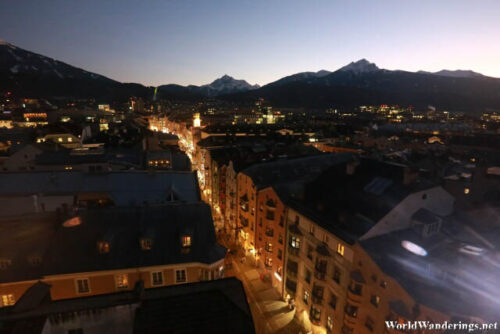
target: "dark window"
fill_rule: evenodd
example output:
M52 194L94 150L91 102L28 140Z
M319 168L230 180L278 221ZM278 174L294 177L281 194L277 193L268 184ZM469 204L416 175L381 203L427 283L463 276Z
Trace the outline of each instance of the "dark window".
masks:
M334 268L333 280L338 284L340 284L341 276L341 270L337 267Z
M307 268L306 270L305 276L305 280L309 285L311 281L311 273Z
M329 300L329 305L334 309L336 308L337 302L337 296L333 294L331 294L330 301Z
M353 294L361 296L362 294L362 285L358 283L357 283L354 281L352 279L349 288L349 289Z
M186 282L186 270L182 269L180 270L176 270L176 283L181 283Z

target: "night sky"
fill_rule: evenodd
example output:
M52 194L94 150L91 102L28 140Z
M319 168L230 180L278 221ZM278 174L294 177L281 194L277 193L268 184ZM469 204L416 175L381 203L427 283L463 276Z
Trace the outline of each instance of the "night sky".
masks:
M169 83L188 84L205 84L225 74L254 83L264 84L297 72L325 69L334 70L352 61L365 58L383 68L411 70L469 69L500 78L500 0L369 1L298 0L280 1L267 0L241 1L156 1L108 0L86 1L54 0L44 1L0 0L0 38L15 45L121 81L156 85Z

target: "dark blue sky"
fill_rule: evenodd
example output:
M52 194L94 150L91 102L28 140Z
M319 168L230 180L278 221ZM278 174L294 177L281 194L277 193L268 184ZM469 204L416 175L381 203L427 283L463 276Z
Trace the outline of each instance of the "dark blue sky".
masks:
M153 85L169 83L190 84L205 84L226 73L253 83L265 84L287 75L302 71L323 69L334 70L354 60L365 58L384 68L412 70L471 69L488 75L500 77L500 1L496 0L369 1L353 0L337 1L331 0L319 1L309 0L199 1L65 0L0 0L0 38L18 46L118 80Z

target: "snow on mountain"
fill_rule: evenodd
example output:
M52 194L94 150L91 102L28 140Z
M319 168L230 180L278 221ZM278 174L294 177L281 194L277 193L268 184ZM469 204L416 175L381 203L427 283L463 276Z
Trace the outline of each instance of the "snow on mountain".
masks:
M380 70L374 63L370 63L370 62L363 58L363 59L351 63L339 69L339 71L347 71L352 72L355 74L365 73L372 72Z
M259 85L250 85L247 81L243 80L238 80L228 75L223 75L222 77L215 80L209 84L200 86L200 89L205 92L206 95L211 96L221 95L226 94L245 91L256 89L260 87Z
M83 79L94 78L102 78L108 80L108 79L96 74L85 71L48 57L43 56L17 47L4 41L0 40L0 72L7 72L13 75L38 75L53 76L60 79L69 78L79 78Z

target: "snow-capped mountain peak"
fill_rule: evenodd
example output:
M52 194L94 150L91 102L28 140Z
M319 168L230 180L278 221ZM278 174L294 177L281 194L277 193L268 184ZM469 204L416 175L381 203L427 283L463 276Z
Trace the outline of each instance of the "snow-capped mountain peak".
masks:
M363 58L363 59L351 63L339 69L339 71L348 71L352 72L356 74L371 72L377 71L380 70L376 65Z
M200 88L206 91L207 95L212 96L232 93L237 92L250 90L259 88L259 85L250 85L247 81L243 80L234 79L234 78L226 74L223 75L223 76L213 81L212 83L201 86Z

